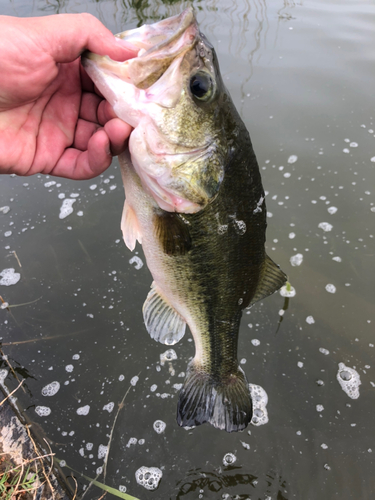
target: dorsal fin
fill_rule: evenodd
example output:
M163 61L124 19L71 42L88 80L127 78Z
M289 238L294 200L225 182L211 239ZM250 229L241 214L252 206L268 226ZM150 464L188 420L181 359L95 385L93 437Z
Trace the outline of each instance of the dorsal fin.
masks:
M151 338L164 344L172 345L178 342L185 334L186 324L182 317L176 312L174 308L167 303L158 290L154 282L153 282L149 293L143 306L143 314L145 325Z
M270 295L279 289L285 284L287 280L287 276L273 260L267 255L266 255L265 259L255 294L249 305L252 306L256 302Z
M165 253L169 255L183 255L191 249L191 239L189 230L188 221L178 214L159 210L154 213L154 221L155 233L160 242Z
M132 251L134 250L137 239L141 245L142 241L142 237L138 221L136 215L134 211L127 201L125 199L121 222L121 229L123 234L123 238L127 247Z

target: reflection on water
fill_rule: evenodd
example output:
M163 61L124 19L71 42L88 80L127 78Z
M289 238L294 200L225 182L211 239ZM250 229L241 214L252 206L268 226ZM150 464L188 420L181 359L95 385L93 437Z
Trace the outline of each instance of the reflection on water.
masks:
M123 203L123 190L117 162L102 176L88 183L57 179L57 185L47 186L49 179L39 176L24 179L6 176L0 179L0 206L10 206L10 212L0 212L0 270L12 268L22 276L14 286L1 286L0 296L13 307L0 309L0 342L14 373L1 358L1 377L11 391L25 378L17 400L29 419L37 423L53 445L53 451L71 466L93 478L104 464L103 450L112 435L105 482L144 500L151 498L273 499L370 499L375 491L373 413L375 384L374 297L374 152L375 128L373 83L375 6L369 2L302 2L254 0L229 2L210 0L193 2L201 28L217 49L223 78L248 127L263 177L269 215L267 250L288 275L297 295L290 299L276 295L245 312L240 331L239 357L252 383L263 386L268 395L269 423L248 433L226 434L204 426L186 431L175 423L176 397L194 347L187 336L174 349L178 358L160 365L160 356L166 349L150 340L143 325L141 309L152 279L146 267L130 260L135 256L145 262L140 247L133 256L121 241L120 220ZM28 2L0 0L1 13L12 15L45 15L57 12L92 12L114 32L179 13L187 2L55 1ZM341 365L356 371L361 382L359 399L351 399L342 389L336 377ZM143 466L160 468L163 473L157 492L149 492L137 484L134 473ZM61 197L77 194L72 214L60 221ZM56 380L61 386L55 395L43 396L42 389ZM234 466L223 466L223 456L233 452L237 458ZM85 500L97 498L102 494L91 487ZM160 420L166 425L162 433L155 432L154 423ZM88 484L81 478L79 488Z

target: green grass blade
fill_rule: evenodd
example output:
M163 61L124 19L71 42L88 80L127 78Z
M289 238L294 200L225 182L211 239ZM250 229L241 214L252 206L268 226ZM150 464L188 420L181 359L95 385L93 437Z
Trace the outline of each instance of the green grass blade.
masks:
M137 498L122 492L114 488L108 486L87 476L82 473L75 470L66 464L66 465L63 466L68 468L77 474L78 474L96 486L105 491L124 500L140 500ZM62 462L56 457L53 458L59 463L60 467L61 466L60 462Z

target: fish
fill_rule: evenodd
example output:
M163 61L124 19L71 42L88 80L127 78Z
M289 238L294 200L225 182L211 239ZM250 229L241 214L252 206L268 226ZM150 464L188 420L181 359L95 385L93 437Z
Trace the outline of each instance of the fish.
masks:
M141 244L153 281L143 308L144 324L152 339L169 346L176 344L184 335L188 324L195 343L195 355L188 364L184 383L180 391L177 407L177 423L184 428L207 423L227 432L242 431L252 419L252 404L248 381L237 359L239 328L243 310L276 291L286 282L287 277L265 252L266 228L266 203L258 164L246 126L241 119L223 82L215 49L200 30L192 8L188 8L179 15L115 35L120 41L137 53L136 57L123 62L112 61L109 57L86 52L82 57L82 65L99 90L112 106L117 116L134 127L129 139L129 149L119 157L125 192L125 201L121 223L125 245L133 251L137 241Z

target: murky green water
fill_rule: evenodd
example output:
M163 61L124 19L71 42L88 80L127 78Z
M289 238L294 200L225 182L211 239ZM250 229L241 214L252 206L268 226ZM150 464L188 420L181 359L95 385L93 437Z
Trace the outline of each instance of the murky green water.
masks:
M0 177L0 206L10 206L8 214L0 213L0 270L13 267L22 277L16 285L0 287L0 295L10 304L34 303L0 311L0 333L2 349L20 379L26 376L25 392L18 390L18 401L30 419L39 424L50 439L53 451L73 468L93 477L103 465L104 447L111 440L105 483L142 499L325 499L372 499L375 494L375 337L374 333L375 135L374 87L375 65L375 7L372 1L231 1L193 1L201 28L217 49L223 77L248 127L261 168L270 216L267 241L268 253L287 272L297 293L288 303L278 293L253 307L242 319L239 357L250 381L267 390L269 423L238 434L226 434L206 425L188 431L178 427L175 421L178 388L194 347L189 335L174 347L178 358L161 366L160 355L167 349L151 340L143 325L141 309L151 281L140 246L132 255L121 241L120 220L124 196L117 160L103 176L85 183L38 176L30 178ZM27 17L62 12L92 12L114 32L179 13L187 2L74 1L30 2L0 0L0 13ZM359 399L349 399L335 378L341 361L358 372L362 381ZM135 472L140 466L159 467L164 474L156 492L148 491L136 483ZM64 196L75 200L73 213L64 219L58 219ZM41 390L54 381L61 385L54 396L44 396ZM10 390L19 384L10 371L4 382ZM223 466L223 456L229 452L237 456L233 465ZM165 431L159 435L152 426L157 419L166 423ZM98 498L102 492L92 487L84 498ZM291 257L302 253L302 264L291 266ZM114 427L115 416L125 395ZM87 483L79 479L80 490ZM4 360L1 369L9 369Z

